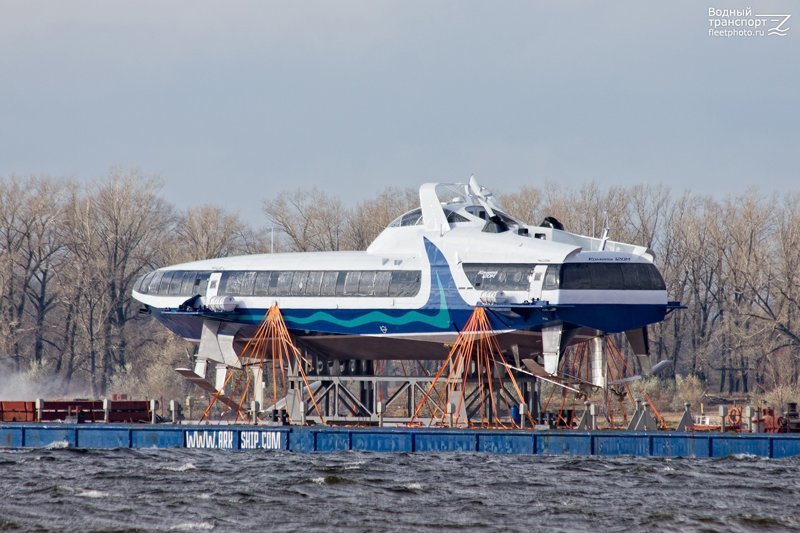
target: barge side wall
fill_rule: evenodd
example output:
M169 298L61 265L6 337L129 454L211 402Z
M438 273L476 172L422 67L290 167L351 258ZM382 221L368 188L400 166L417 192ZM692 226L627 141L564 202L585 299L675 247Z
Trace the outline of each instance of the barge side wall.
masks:
M238 450L281 450L295 452L327 452L350 451L389 452L478 452L512 454L603 456L626 455L662 457L685 457L712 458L740 454L772 458L800 456L800 434L746 434L724 433L531 431L466 430L415 428L367 428L177 425L69 424L0 424L0 448L188 448Z

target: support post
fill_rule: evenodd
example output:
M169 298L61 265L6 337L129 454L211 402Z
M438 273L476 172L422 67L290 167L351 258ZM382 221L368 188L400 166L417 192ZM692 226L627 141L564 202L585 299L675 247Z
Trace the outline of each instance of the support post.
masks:
M188 395L185 402L187 414L188 419L190 420L194 419L192 417L192 396Z
M753 407L749 405L744 407L743 412L742 421L745 425L746 431L751 433L755 431L753 431L754 422L753 424L754 412L755 412Z
M172 424L178 424L182 418L182 408L180 402L175 400L170 400L169 408L171 415Z
M727 414L727 406L721 405L719 406L720 426L721 427L720 431L724 433L726 430L725 425L725 421Z
M591 367L591 380L593 385L600 388L606 388L606 364L604 350L604 344L605 338L601 336L592 338Z
M263 405L264 401L264 393L263 370L262 366L256 365L252 365L253 383L253 399L261 405Z
M377 404L376 409L378 417L378 423L379 427L383 427L383 402L379 401Z
M151 419L151 424L155 424L157 419L156 408L156 400L152 399L150 401L149 399L149 404Z
M557 373L559 361L561 353L561 348L562 326L550 326L542 329L543 361L543 365L547 373L553 375Z
M104 421L105 423L109 423L110 417L110 409L111 405L110 404L111 402L106 397L103 401Z
M521 402L519 407L520 415L520 425L521 429L525 429L526 418L527 412L527 405L525 402Z
M219 391L224 388L225 380L227 376L227 367L223 364L217 364L215 368L215 389Z
M258 422L258 413L260 409L260 402L256 400L253 400L250 407L251 411L251 423L256 426Z
M448 402L446 408L446 413L448 417L448 423L450 428L454 428L454 415L453 417L454 406L452 402Z

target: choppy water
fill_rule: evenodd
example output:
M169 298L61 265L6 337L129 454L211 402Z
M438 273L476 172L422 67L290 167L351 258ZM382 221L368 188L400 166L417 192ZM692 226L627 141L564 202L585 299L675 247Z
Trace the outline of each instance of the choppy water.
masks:
M652 458L541 457L476 454L391 454L361 453L315 454L228 452L197 450L50 450L0 450L0 530L117 531L156 530L346 530L350 531L448 529L519 531L546 529L569 531L662 530L783 530L800 528L800 459L772 460L748 457L733 457L715 460L672 460Z

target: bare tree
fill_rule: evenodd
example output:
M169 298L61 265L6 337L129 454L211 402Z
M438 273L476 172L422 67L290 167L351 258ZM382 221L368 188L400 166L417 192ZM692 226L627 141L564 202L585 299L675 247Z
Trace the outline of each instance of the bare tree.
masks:
M411 189L399 189L390 187L385 189L374 198L363 201L347 212L344 232L345 238L343 248L353 250L363 250L396 218L406 212L417 207L419 202L418 192Z
M340 200L315 188L307 191L301 190L280 193L275 199L265 202L264 210L275 228L287 238L286 246L291 251L334 251L340 249L347 216L347 211Z
M171 208L157 196L158 182L151 178L145 178L136 170L114 169L105 182L93 186L86 196L72 198L67 225L69 250L80 264L77 272L80 300L75 312L86 336L89 361L89 373L94 392L103 391L115 369L126 366L128 341L124 327L133 314L131 307L131 292L134 280L153 264L165 235L172 223Z

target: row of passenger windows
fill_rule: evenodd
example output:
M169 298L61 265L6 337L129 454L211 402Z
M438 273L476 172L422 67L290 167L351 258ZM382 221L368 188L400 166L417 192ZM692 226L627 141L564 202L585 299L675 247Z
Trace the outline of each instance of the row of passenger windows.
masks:
M420 291L421 271L227 271L222 274L217 294L236 296L322 296L407 297L416 295ZM567 263L562 265L549 265L544 275L543 290L586 290L665 290L665 284L655 265L648 263ZM535 264L464 264L463 269L469 281L476 290L528 291L531 287ZM139 279L133 289L140 293L173 296L205 295L211 272L185 271L155 271Z
M589 290L665 290L665 284L655 265L648 263L567 263L562 265L549 265L545 271L542 290L566 289ZM474 288L481 290L527 291L531 289L536 264L463 264L464 272Z
M421 271L227 271L222 273L217 294L235 296L342 296L405 297L414 296L419 293L421 282ZM206 294L210 272L178 271L156 271L141 278L133 288L139 293L172 296L189 296Z
M524 264L476 264L463 264L464 272L474 289L485 290L528 291L530 287L530 277L536 265Z
M155 271L137 280L133 290L145 294L177 296L205 295L207 290L208 282L211 272L185 271Z
M360 297L405 297L414 296L420 291L421 271L266 271L262 272L244 271L229 271L222 274L218 294L237 296L316 296L331 297L335 296Z

